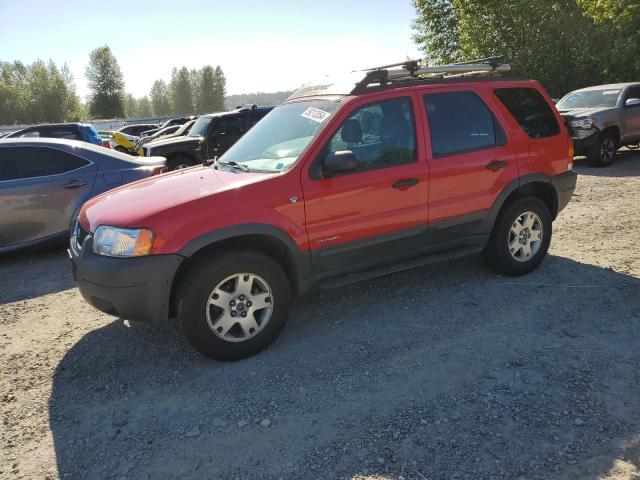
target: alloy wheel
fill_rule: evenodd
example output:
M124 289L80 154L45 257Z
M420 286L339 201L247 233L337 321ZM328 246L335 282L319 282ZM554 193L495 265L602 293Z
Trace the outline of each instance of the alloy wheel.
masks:
M274 304L273 294L270 285L261 277L252 273L237 273L222 280L212 291L206 304L206 316L209 327L214 334L223 340L231 342L242 342L254 337L264 329L272 316Z
M543 228L541 218L535 212L527 211L518 216L513 223L509 232L508 239L508 247L512 258L519 262L526 262L535 256L540 249L543 238Z
M613 139L608 137L603 140L601 145L600 152L600 157L602 162L606 164L611 163L614 157L616 148L615 147L615 143Z

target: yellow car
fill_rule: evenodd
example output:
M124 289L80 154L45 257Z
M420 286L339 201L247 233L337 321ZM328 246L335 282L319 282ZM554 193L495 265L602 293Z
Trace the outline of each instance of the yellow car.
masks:
M128 154L135 153L135 143L136 137L129 135L117 131L113 132L110 143L112 149Z

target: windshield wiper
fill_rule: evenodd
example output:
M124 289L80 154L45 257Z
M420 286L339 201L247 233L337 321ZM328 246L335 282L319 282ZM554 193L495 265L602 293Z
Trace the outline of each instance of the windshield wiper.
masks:
M217 169L221 166L229 166L231 167L240 169L245 172L249 172L250 170L248 166L244 164L234 161L221 161L217 159L217 157L213 159L212 163L214 168Z

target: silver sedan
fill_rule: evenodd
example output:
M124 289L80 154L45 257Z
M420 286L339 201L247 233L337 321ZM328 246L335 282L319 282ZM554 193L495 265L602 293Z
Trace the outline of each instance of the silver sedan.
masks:
M121 185L166 171L166 160L162 157L134 157L88 143L70 140L48 139L0 139L0 253L31 246L45 241L67 238L73 220L77 215L82 204L92 197Z

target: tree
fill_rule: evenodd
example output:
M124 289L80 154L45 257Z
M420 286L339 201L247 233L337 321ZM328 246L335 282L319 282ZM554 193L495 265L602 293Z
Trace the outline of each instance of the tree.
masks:
M151 102L147 96L142 97L137 100L138 108L138 115L143 118L145 118L153 116L153 112Z
M73 77L66 63L59 69L66 87L66 99L64 108L65 112L65 119L68 121L82 121L86 120L87 116L86 110L82 104L79 97L76 92L76 88Z
M123 116L125 112L124 103L124 82L122 73L115 57L112 53L109 47L105 45L94 50L90 54L90 61L86 71L86 75L91 92L90 103L90 109L92 116L100 118L109 118Z
M193 96L190 79L190 74L186 67L182 67L180 70L174 69L172 73L172 78L169 86L172 108L172 113L180 115L193 113L194 109Z
M414 23L415 39L422 48L429 62L447 62L465 60L501 54L505 62L512 63L515 68L514 73L532 77L542 82L552 94L558 96L578 87L622 79L618 67L619 59L609 54L614 40L609 27L597 23L594 19L585 13L584 3L605 4L596 0L540 0L533 9L529 0L413 0L418 16ZM630 42L628 34L623 41Z
M132 94L128 93L125 96L124 105L124 109L125 113L124 114L126 118L134 118L139 116L137 100L133 96Z
M155 115L164 117L170 113L170 103L168 89L166 83L162 80L156 80L153 85L150 92L152 108Z
M200 72L200 78L199 87L196 105L196 113L206 113L215 112L217 107L215 85L215 72L213 67L207 64Z
M226 84L226 79L224 75L223 71L220 65L215 67L214 76L214 94L215 102L212 109L213 112L223 111L225 108Z

